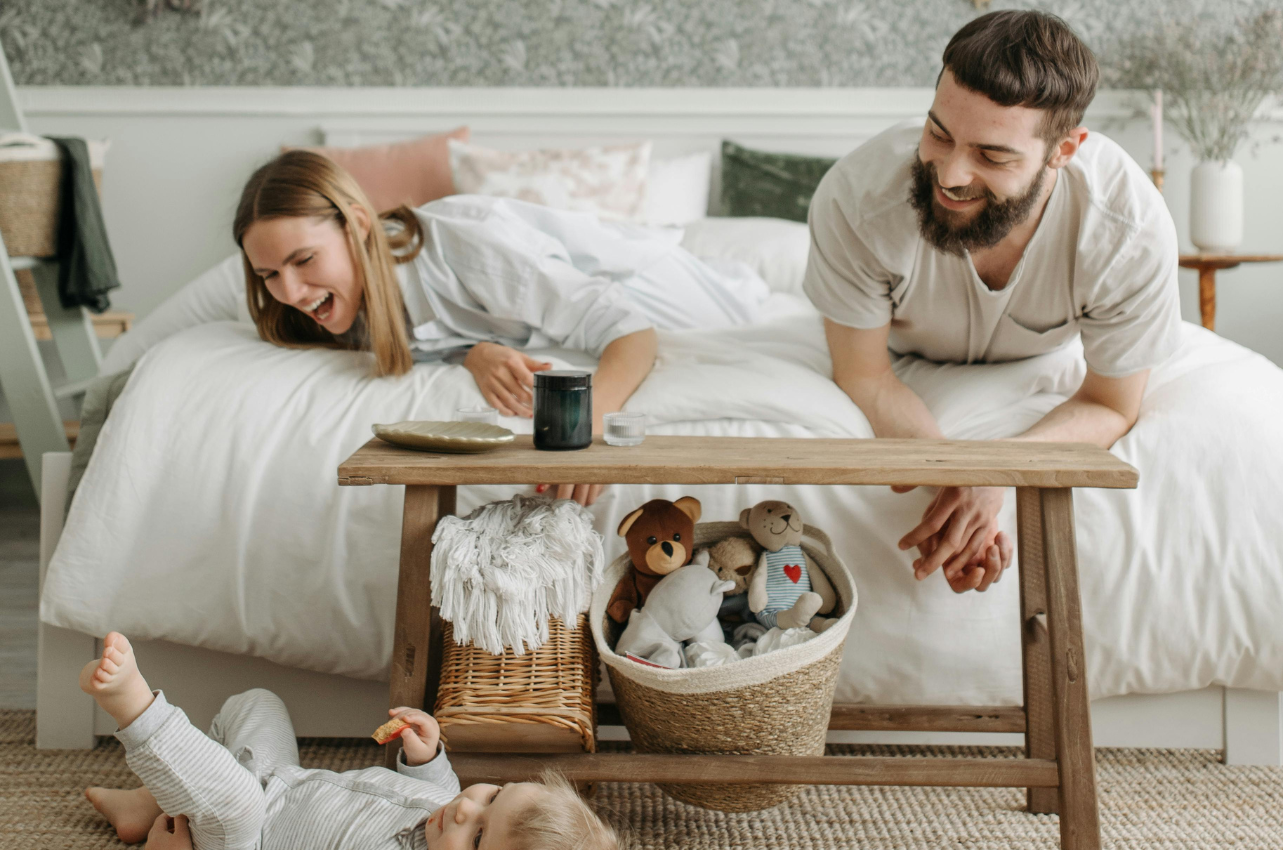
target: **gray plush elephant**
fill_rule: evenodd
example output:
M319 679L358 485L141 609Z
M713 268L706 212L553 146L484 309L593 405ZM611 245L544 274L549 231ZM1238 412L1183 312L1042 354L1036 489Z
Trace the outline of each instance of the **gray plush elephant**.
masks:
M691 641L725 642L717 616L725 592L734 588L734 581L720 579L708 566L708 552L704 550L697 554L695 561L665 576L650 592L643 608L632 610L627 626L617 642L615 652L620 655L631 654L636 657L664 667L675 668L684 666L682 642Z

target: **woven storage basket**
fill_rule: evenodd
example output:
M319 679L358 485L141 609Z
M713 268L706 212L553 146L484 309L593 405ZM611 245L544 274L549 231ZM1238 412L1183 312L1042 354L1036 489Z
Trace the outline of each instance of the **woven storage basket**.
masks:
M803 547L829 577L841 603L839 622L806 643L716 667L670 670L642 665L614 653L612 647L622 629L604 614L610 595L630 564L627 553L611 563L593 599L589 615L598 650L606 665L622 719L637 751L656 753L706 753L822 755L843 648L858 601L854 581L823 532L806 525ZM712 809L735 812L754 811L784 803L802 789L798 785L680 784L660 787L677 800ZM737 523L703 523L695 526L695 546L706 546L730 536L748 536Z
M595 690L598 667L592 636L581 613L574 629L568 629L558 617L549 621L549 640L537 649L517 656L510 649L496 656L479 647L456 645L450 623L444 625L442 673L434 712L449 750L464 752L506 752L555 753L596 752Z
M58 147L48 139L25 133L0 134L0 233L10 256L52 257L56 254L58 223L60 217L63 165ZM107 147L107 142L91 141L88 144L95 183L101 195L102 163Z

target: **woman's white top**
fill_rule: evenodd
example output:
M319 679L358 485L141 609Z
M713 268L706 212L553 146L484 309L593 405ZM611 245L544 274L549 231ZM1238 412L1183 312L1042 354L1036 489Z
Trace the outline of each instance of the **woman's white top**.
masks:
M593 214L556 210L518 200L461 194L429 203L415 210L424 232L424 246L414 261L398 267L417 358L489 340L516 348L560 347L584 351L598 357L612 340L649 328L671 329L714 328L751 323L769 292L767 285L745 265L702 261L680 247L681 229L658 229L602 221Z
M1175 350L1180 334L1176 229L1162 197L1132 158L1113 141L1093 131L1070 162L1061 168L1038 227L1004 289L991 291L978 276L969 254L957 256L940 252L921 236L916 213L909 203L911 168L922 131L921 121L898 126L880 134L838 162L822 180L810 207L811 251L803 288L817 308L833 321L854 328L872 329L890 325L889 348L940 362L1002 362L1041 354L1062 347L1081 335L1087 365L1098 374L1117 378L1157 366Z

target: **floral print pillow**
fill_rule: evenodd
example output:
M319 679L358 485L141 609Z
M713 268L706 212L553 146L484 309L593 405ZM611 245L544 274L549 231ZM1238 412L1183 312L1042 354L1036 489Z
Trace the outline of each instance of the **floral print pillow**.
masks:
M619 146L519 151L502 151L450 140L449 145L450 163L456 190L460 193L514 198L558 209L595 213L604 218L618 220L639 220L643 214L652 144L648 142Z

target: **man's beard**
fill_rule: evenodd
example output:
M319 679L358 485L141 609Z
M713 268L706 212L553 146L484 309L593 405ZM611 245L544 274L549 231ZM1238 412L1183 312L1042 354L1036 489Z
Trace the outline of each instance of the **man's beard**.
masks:
M909 201L918 214L920 231L928 242L942 252L962 256L969 250L988 248L998 243L1018 224L1026 220L1037 202L1045 183L1047 170L1041 167L1025 193L1000 202L987 187L981 196L986 201L978 213L965 223L955 224L951 222L952 212L939 205L935 197L935 188L938 183L934 165L925 163L915 154L912 170L913 183Z

